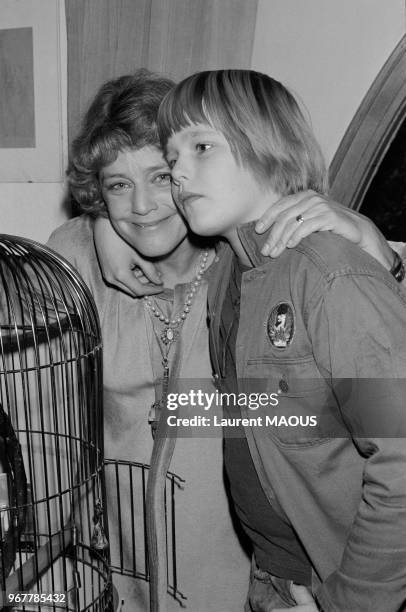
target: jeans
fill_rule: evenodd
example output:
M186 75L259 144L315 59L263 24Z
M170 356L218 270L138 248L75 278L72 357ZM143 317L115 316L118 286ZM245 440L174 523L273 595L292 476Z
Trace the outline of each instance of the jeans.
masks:
M251 570L250 583L247 599L243 612L269 612L274 608L288 608L297 605L291 594L291 586L293 581L276 577L265 571L260 570L253 561Z

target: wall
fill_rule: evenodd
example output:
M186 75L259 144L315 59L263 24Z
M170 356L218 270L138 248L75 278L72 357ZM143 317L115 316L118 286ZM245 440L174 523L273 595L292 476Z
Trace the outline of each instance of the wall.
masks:
M198 71L224 67L249 68L251 60L258 0L86 0L68 0L66 6L68 49L68 81L69 85L68 118L69 140L76 134L79 120L101 83L116 76L130 73L141 67L166 74L176 81Z
M304 102L311 116L313 125L328 161L331 160L346 129L362 99L385 61L405 32L405 4L403 0L259 0L252 61L252 67L276 77L291 88Z
M67 219L69 213L63 205L64 193L64 185L62 181L58 183L0 183L0 233L23 236L41 242L45 242L52 231Z
M354 113L377 73L405 30L405 9L403 0L259 0L252 61L252 67L275 76L291 87L304 100L311 115L314 127L328 159L330 161ZM27 236L40 241L45 241L50 232L67 218L67 213L62 204L63 196L63 182L54 183L0 183L0 231ZM64 66L66 70L66 41L63 27L61 33L61 47ZM66 75L61 82L66 93ZM63 124L66 130L66 116ZM66 105L62 106L66 115Z

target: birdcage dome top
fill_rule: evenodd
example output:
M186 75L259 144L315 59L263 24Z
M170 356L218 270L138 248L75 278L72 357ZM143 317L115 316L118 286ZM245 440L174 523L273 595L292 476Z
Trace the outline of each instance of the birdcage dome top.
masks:
M0 298L1 302L0 335L3 350L17 347L22 341L25 345L39 343L57 335L61 336L68 330L80 335L89 348L101 343L99 322L95 305L88 289L78 274L68 262L47 247L25 238L0 234Z

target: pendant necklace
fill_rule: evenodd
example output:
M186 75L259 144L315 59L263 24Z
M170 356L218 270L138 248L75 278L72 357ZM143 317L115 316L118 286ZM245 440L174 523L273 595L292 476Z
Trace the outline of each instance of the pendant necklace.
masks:
M152 404L148 417L148 421L151 426L153 438L159 422L161 411L165 407L168 392L170 371L169 356L172 347L177 341L180 335L181 330L190 310L197 292L201 283L202 277L206 268L209 252L202 250L199 260L198 270L195 276L189 284L182 310L171 318L165 316L157 304L156 300L150 296L144 296L144 302L152 317L155 317L163 327L158 333L154 327L162 359L163 374L161 392L161 397Z

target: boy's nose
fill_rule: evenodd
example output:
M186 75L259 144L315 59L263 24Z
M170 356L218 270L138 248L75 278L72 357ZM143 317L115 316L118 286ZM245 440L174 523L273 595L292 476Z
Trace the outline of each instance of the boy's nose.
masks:
M179 156L175 163L172 167L171 172L172 180L178 188L179 188L184 181L188 178L190 173L190 169L183 156L181 157Z

